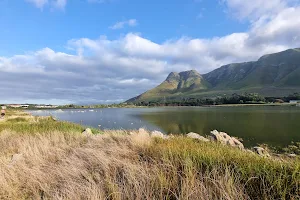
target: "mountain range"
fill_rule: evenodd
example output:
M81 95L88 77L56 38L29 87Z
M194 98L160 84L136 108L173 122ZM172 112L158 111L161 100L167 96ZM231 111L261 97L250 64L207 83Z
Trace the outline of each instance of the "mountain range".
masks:
M194 70L186 71L178 73L174 72L171 72L166 79L166 80L156 87L138 96L128 100L127 102L136 102L156 100L164 98L173 99L185 97L208 98L213 98L219 96L235 94L242 94L246 92L251 93L257 93L262 96L275 97L282 97L296 92L300 92L300 48L296 48L277 53L265 55L258 59L257 61L241 63L235 63L226 65L205 74L201 74Z

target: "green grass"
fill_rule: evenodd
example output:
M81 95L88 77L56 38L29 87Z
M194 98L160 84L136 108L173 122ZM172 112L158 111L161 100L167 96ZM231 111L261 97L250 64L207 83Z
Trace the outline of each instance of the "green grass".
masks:
M0 132L7 130L13 131L13 132L22 134L22 133L26 134L43 133L50 133L55 131L60 132L67 132L80 133L88 127L73 123L69 122L61 121L57 121L52 117L42 117L32 116L28 114L21 111L8 110L6 117L7 119L3 122L0 123ZM103 133L98 129L97 129L89 127L95 135L96 134Z
M188 173L203 173L217 169L219 173L226 174L226 171L230 171L237 180L245 187L245 191L251 199L300 199L300 160L288 160L280 161L274 158L264 158L254 154L214 143L195 142L194 140L177 137L170 140L158 140L144 153L154 160L158 160L162 163L171 163L171 165L176 166L177 171L176 174L187 173L185 170L192 170Z
M6 122L11 123L25 122L29 121L25 118L23 117L18 117L16 118L12 118L7 120Z
M9 199L36 199L40 198L51 199L57 197L64 199L75 199L79 197L85 199L206 199L300 199L300 158L272 157L261 157L252 152L244 151L212 142L203 142L180 136L164 140L151 138L147 132L143 134L135 132L129 136L128 131L105 131L105 134L86 137L79 134L87 127L72 123L56 121L51 117L35 117L19 112L9 113L6 120L0 123L0 170L0 200L4 197L12 197ZM16 161L13 165L11 157L15 154L21 154L24 158ZM96 129L91 130L96 134L102 132Z

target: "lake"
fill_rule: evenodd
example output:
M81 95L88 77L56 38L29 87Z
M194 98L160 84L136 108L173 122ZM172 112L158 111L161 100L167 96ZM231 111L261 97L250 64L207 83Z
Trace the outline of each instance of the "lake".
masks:
M73 122L98 128L100 124L101 129L136 129L144 127L150 130L158 130L165 133L182 134L194 132L204 135L208 135L210 131L216 129L227 133L232 136L242 138L245 146L252 146L264 143L276 146L285 146L291 143L291 141L300 141L300 107L278 106L247 106L243 107L170 107L148 108L116 108L94 109L77 109L55 110L47 110L29 111L34 115L41 115L39 116L51 115L60 120Z

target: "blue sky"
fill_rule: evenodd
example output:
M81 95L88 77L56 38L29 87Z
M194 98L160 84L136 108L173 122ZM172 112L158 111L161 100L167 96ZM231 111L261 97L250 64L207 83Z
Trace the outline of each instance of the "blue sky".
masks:
M6 97L1 97L0 101L7 103L27 102L48 103L107 103L123 101L157 85L172 71L180 72L184 70L195 69L202 73L206 73L223 65L233 62L240 62L258 59L262 55L300 46L300 8L298 0L175 0L143 0L17 0L0 0L0 7L0 73L3 86L0 91L7 93Z
M20 0L20 1L3 0L0 2L1 12L0 17L1 31L0 35L2 47L0 50L1 55L8 56L16 54L21 54L27 51L40 49L46 46L56 50L63 50L65 42L73 38L97 38L101 35L105 35L110 39L115 39L129 32L135 32L140 33L145 37L155 42L160 43L170 39L177 39L184 36L195 38L210 38L216 36L223 36L235 32L245 31L248 27L247 21L240 22L225 13L226 9L223 3L216 0L166 0L162 1L158 0L147 1L133 0L115 0L105 3L89 3L85 0L78 0L70 1L62 8L57 8L47 3L43 8L38 8L32 3ZM138 23L134 26L123 25L125 27L117 30L109 28L118 22L126 21L134 18Z

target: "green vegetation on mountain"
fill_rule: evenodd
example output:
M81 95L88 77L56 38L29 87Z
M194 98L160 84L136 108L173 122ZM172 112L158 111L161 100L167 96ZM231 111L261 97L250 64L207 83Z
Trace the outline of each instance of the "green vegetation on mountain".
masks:
M187 93L192 93L201 90L205 91L206 90L212 86L196 71L194 70L190 70L192 71L188 71L177 73L173 72L169 74L169 75L165 81L155 88L144 93L139 96L134 98L128 101L133 101L143 99L154 99L166 97L171 96L176 96L181 95Z
M185 97L208 98L215 98L221 96L234 94L255 93L265 97L281 97L298 92L300 92L300 49L291 49L281 52L263 56L256 62L236 63L223 66L206 74L202 75L195 70L178 73L172 72L162 84L132 99L128 100L128 102L135 102L148 101L166 98L181 99Z

